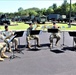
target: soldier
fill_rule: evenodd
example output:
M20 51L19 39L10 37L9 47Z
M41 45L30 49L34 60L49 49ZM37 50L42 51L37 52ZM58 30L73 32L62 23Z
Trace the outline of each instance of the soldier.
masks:
M4 61L3 57L4 58L8 58L7 54L6 56L5 53L6 47L6 43L0 43L0 61Z
M9 43L6 41L10 40L11 37L15 35L14 34L13 32L8 30L8 26L5 26L5 31L2 32L2 34L5 38L4 42L7 43L8 47L8 49L11 53L11 47ZM16 38L14 38L12 42L16 43L15 44L15 50L18 50L18 39Z
M7 57L9 56L5 55L6 47L6 43L2 42L0 42L0 61L4 61L3 57L4 58L9 58ZM2 39L2 35L0 33L0 39Z
M76 48L76 37L74 37L75 46Z
M36 29L37 28L35 24L33 28L33 26L31 22L29 25L30 26L27 30L26 35L27 46L30 50L31 49L30 42L29 40L34 39L38 40L37 41L37 46L39 47L40 46L39 41L39 37L35 35L30 35L30 33L31 31Z
M55 46L57 46L58 42L59 41L61 37L60 38L60 33L59 32L57 33L51 33L49 40L50 40L50 49L52 47L53 39L54 38L56 38L56 41ZM54 21L53 24L52 28L55 29L55 28L58 29L59 28Z

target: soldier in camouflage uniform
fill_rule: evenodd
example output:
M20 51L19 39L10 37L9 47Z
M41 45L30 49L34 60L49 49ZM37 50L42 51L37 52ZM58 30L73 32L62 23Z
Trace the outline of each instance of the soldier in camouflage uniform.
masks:
M53 39L56 38L56 41L55 46L57 46L59 39L60 41L61 35L60 37L60 32L56 33L51 33L49 40L50 40L50 49L52 47ZM52 28L54 29L58 29L59 28L54 21L53 24Z
M30 33L31 31L36 29L36 26L33 27L32 23L30 23L29 26L31 26L27 29L26 36L27 46L30 50L31 49L30 42L31 39L36 39L37 43L38 48L40 46L39 41L39 37L35 35L30 35Z
M76 48L76 37L74 37L75 46Z
M7 57L9 56L5 55L6 47L6 43L2 42L0 42L0 61L4 61L3 57L4 58L9 58ZM0 34L0 39L3 39L2 34Z
M11 52L11 47L9 43L6 41L10 40L11 37L15 35L14 34L13 32L8 30L8 26L7 25L4 27L5 29L6 30L2 32L2 34L5 38L4 42L7 43L9 50L8 48L9 52ZM12 42L15 43L15 50L18 50L18 39L16 38L14 38Z

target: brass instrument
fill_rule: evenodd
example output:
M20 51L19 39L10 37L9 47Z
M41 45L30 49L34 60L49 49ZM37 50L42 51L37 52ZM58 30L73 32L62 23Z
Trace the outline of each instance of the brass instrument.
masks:
M32 30L36 30L38 26L39 27L40 26L36 24L34 25Z

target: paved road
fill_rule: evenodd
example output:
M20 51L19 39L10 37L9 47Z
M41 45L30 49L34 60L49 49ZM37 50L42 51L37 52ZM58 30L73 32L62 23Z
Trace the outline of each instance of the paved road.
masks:
M76 51L72 49L73 44L71 43L73 43L72 36L71 38L67 32L65 32L65 37L64 44L68 46L63 46L65 47L61 46L57 47L53 46L55 47L51 50L50 51L49 44L49 36L50 34L46 32L44 34L43 32L40 36L39 34L40 40L40 42L41 46L39 50L29 50L23 46L26 44L25 38L25 34L24 33L23 37L20 38L20 45L22 45L22 47L21 47L23 50L24 54L18 53L16 53L14 54L22 58L20 58L10 59L12 60L8 59L4 59L6 60L4 62L0 62L0 75L76 75ZM63 38L62 38L61 39L59 43L61 44L59 45L63 44ZM11 53L5 53L9 56L13 54ZM35 44L33 42L35 41L31 41L31 44ZM63 37L63 35L61 32L61 37L62 37Z

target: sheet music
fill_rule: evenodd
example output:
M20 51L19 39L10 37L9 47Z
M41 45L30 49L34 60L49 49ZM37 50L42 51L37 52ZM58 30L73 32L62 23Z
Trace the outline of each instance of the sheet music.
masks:
M14 36L13 36L8 40L8 44L9 43L14 39L16 35Z

